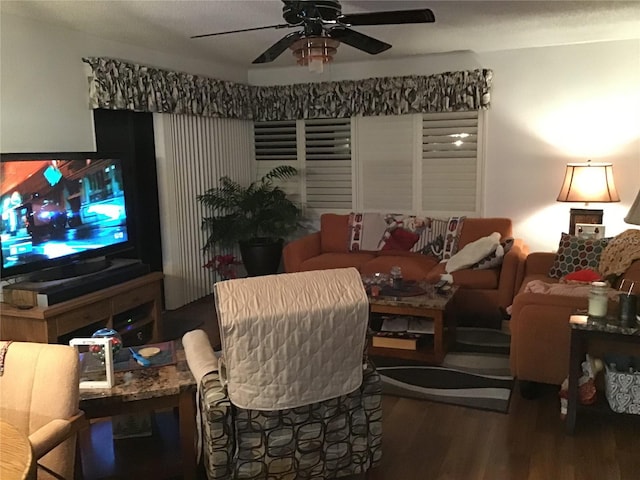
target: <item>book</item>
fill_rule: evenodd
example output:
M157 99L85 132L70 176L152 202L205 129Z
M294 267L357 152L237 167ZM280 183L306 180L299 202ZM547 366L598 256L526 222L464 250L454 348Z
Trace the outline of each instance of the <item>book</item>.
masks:
M374 335L372 339L372 347L392 348L408 350L417 350L418 344L418 339L416 338L387 337Z
M434 321L429 318L405 316L387 316L389 317L384 317L380 329L381 331L390 332L402 332L428 334L434 334Z

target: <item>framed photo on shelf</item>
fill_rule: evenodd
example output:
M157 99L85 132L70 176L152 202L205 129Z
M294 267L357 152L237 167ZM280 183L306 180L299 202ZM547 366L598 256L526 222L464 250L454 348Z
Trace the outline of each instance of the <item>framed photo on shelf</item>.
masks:
M574 235L578 236L579 238L586 239L600 239L604 237L605 231L605 226L602 224L598 224L576 223Z
M73 346L77 349L80 361L80 381L79 388L111 388L114 384L114 366L111 339L107 337L101 338L74 338L70 340L69 345Z

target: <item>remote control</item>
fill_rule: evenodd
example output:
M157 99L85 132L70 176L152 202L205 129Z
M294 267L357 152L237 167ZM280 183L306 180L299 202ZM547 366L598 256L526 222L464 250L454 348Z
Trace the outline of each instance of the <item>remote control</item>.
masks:
M434 284L434 286L436 290L440 290L442 288L449 283L445 280L441 280Z

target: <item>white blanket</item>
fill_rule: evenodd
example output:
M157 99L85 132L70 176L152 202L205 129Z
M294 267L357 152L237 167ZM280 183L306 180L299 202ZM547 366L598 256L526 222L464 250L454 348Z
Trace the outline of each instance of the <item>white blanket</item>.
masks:
M277 410L296 407L322 401L350 393L362 384L362 363L368 319L368 300L358 271L354 268L346 268L275 275L217 282L214 288L227 374L229 400L241 408L261 410Z

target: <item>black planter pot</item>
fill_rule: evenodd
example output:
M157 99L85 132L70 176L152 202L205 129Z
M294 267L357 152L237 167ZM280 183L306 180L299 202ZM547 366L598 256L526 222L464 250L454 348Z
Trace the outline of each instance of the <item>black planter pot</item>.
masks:
M277 274L281 259L284 240L282 239L275 240L268 238L257 238L250 241L239 242L240 250L243 263L249 277Z

